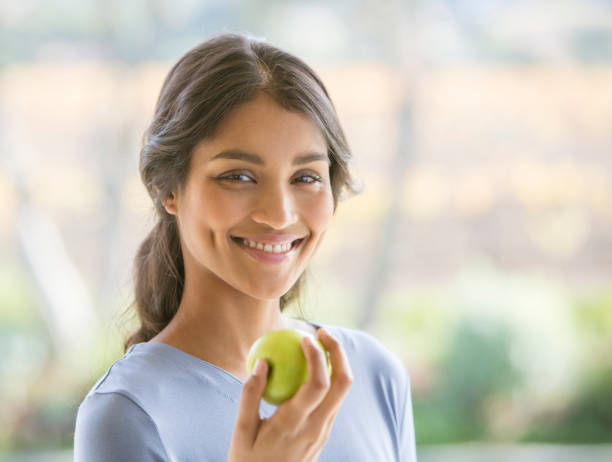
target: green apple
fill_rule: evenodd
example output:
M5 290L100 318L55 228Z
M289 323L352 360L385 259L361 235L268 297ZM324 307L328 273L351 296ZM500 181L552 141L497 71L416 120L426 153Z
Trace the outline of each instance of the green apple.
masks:
M309 333L295 329L282 329L268 332L256 340L251 347L247 357L247 373L251 374L257 359L262 358L268 362L268 377L263 399L272 405L277 405L292 397L301 385L308 381L308 373L307 360L299 343L304 336L309 336L320 349L325 353L328 375L331 376L331 366L329 354L319 340Z

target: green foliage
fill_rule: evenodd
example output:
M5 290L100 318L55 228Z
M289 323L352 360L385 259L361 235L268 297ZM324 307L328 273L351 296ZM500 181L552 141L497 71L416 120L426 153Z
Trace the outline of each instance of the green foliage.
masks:
M512 362L509 353L512 339L512 335L507 326L483 326L476 321L466 320L458 324L452 334L448 349L438 364L439 377L436 385L426 396L414 396L414 408L417 443L422 444L446 443L485 439L489 436L488 424L484 410L487 402L492 398L511 391L521 381L521 375Z
M592 443L612 443L612 363L609 366L595 370L588 376L573 400L560 415L546 416L539 417L532 422L523 440L527 442L540 441L583 444Z
M28 278L24 271L15 264L4 264L0 266L0 328L2 331L27 330L38 329L40 322L35 303L34 291Z
M604 294L592 295L578 298L574 305L574 320L577 327L581 333L588 337L603 337L612 338L612 293L602 293Z
M582 362L587 372L582 375L575 391L567 403L560 406L561 410L541 409L530 424L523 438L524 441L575 443L581 444L590 443L612 443L612 360L610 356L612 345L612 293L604 291L599 293L591 293L586 296L582 295L575 298L573 313L574 324L581 338L581 343L584 350Z

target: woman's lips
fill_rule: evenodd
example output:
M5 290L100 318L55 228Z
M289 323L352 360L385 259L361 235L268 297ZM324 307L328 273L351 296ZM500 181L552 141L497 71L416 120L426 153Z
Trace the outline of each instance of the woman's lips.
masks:
M244 239L237 237L232 237L232 240L244 251L257 261L269 264L278 264L287 260L296 253L297 249L305 239L303 238L293 241L289 250L282 252L274 252L262 250L245 244Z

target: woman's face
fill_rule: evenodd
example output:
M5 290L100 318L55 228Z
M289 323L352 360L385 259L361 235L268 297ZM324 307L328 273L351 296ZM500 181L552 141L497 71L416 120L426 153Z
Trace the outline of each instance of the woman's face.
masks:
M219 126L214 135L196 145L192 154L189 174L184 188L173 193L164 203L168 212L177 216L186 270L203 271L206 276L225 282L235 289L259 299L278 298L288 290L302 273L320 244L333 215L333 199L330 181L326 141L317 126L305 115L285 110L265 94L259 94L256 98L233 109Z

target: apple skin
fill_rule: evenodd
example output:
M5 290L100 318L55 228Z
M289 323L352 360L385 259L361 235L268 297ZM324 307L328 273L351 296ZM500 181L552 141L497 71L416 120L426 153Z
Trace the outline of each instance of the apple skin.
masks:
M329 354L319 340L310 334L296 329L281 329L268 332L256 340L251 347L247 356L247 374L251 374L257 359L262 358L268 362L268 377L263 399L270 404L278 405L292 397L303 383L308 380L308 372L307 361L300 344L302 337L309 336L320 349L325 353L328 375L331 376L331 366Z

